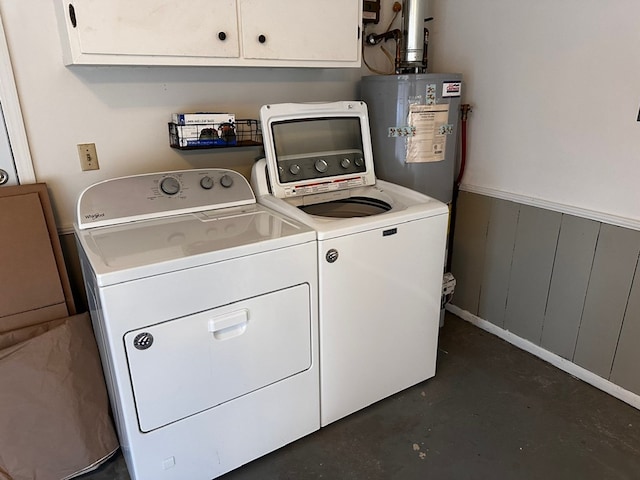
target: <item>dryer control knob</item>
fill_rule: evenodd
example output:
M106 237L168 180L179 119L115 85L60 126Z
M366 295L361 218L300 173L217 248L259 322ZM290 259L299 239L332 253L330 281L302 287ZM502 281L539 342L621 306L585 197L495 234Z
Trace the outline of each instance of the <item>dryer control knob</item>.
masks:
M201 187L204 189L208 190L214 187L214 182L212 178L208 176L205 176L201 178L200 183Z
M168 195L173 195L177 194L180 190L180 183L176 178L172 177L165 177L160 183L160 188L162 192Z
M301 169L299 165L297 164L292 164L291 166L290 164L289 170L291 174L296 175L300 172Z
M358 167L362 167L364 164L364 159L361 157L357 157L355 160L355 165Z
M340 164L342 168L347 169L351 164L351 160L348 158L346 157L341 160Z
M139 350L145 350L151 347L154 341L154 338L152 334L147 332L143 332L135 336L133 343L134 347Z
M228 188L232 186L233 184L233 179L231 176L224 174L220 179L220 183L223 187Z
M328 167L328 163L323 159L319 159L314 163L315 168L318 172L323 173L327 171Z

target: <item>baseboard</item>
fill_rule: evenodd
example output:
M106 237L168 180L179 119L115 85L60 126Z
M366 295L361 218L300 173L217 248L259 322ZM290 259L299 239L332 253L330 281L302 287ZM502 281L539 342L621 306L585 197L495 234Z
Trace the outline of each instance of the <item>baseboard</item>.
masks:
M448 304L445 309L455 315L523 350L528 352L579 379L603 391L635 408L640 410L640 396L621 387L579 366L574 363L555 354L535 344L474 315L469 312L454 305Z

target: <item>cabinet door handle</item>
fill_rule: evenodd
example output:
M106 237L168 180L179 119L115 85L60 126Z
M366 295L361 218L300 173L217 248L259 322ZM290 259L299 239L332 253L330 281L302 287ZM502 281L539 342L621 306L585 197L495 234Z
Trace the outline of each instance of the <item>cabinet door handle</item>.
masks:
M266 36L261 34L262 35L259 35L258 39L259 43L263 44L265 43L267 39L266 40Z
M69 3L68 8L70 20L71 23L73 28L77 28L77 20L74 5Z
M221 32L218 33L218 36L219 40L224 41L225 41L227 37L226 33L221 31Z

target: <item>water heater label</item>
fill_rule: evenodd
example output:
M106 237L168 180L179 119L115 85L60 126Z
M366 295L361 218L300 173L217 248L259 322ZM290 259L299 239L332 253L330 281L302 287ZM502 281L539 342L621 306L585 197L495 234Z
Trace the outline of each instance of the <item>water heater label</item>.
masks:
M449 104L442 104L440 105L411 105L409 113L409 124L415 128L415 135L407 138L406 163L436 162L445 160L446 140L448 132Z
M462 83L458 81L456 82L443 82L442 93L442 98L449 97L461 97Z

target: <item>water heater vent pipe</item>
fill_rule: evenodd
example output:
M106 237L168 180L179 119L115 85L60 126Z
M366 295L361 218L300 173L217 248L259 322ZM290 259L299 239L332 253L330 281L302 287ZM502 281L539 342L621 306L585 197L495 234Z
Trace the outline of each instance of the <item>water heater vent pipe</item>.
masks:
M400 57L396 66L396 73L426 73L427 68L425 51L426 45L426 31L424 25L426 20L427 0L403 0L402 5L402 31L400 51Z

